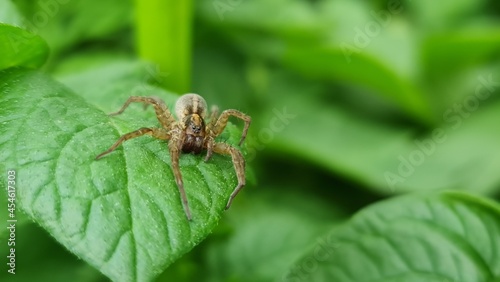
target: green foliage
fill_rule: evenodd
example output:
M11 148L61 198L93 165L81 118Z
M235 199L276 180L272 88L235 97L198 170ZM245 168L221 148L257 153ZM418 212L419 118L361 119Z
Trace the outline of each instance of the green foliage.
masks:
M345 215L317 197L312 195L302 195L289 191L291 193L280 195L268 192L248 197L245 202L235 208L235 212L228 215L229 224L233 229L230 234L219 234L208 247L207 254L207 261L210 272L215 274L206 281L227 281L232 278L241 281L276 281L284 275L303 254L307 250L318 243L317 239L325 233L334 221L341 220ZM269 190L276 189L270 186Z
M184 180L194 219L192 223L186 220L173 174L165 144L145 138L136 142L129 142L120 150L99 161L94 160L95 156L115 142L119 136L136 128L142 123L148 123L134 115L132 126L129 118L109 118L101 111L89 105L56 82L39 73L22 70L5 70L1 75L2 111L15 118L2 128L2 162L5 167L16 168L18 175L30 175L30 178L20 178L17 185L22 188L18 193L18 202L23 211L51 233L57 240L73 252L115 280L149 280L171 263L202 240L216 224L236 183L229 159L217 156L207 164L199 157L188 155L181 158ZM176 96L162 92L170 105ZM23 105L38 105L34 109ZM231 133L236 134L237 129L232 127Z
M73 0L69 1L61 0L34 1L28 0L20 0L18 1L13 1L17 9L13 6L10 11L17 10L25 17L19 23L22 27L38 34L44 38L49 44L54 55L57 55L67 50L78 47L79 44L99 39L105 42L109 40L111 36L128 27L132 21L133 15L130 8L131 0L110 0L106 1L90 0Z
M44 64L48 55L48 45L38 36L16 27L3 24L0 23L0 38L3 38L0 42L0 52L2 55L0 58L0 70L16 66L20 66L30 68L37 68Z
M67 282L70 276L75 282L104 282L109 280L96 269L90 265L83 262L73 254L63 247L52 237L44 230L26 218L21 220L18 213L18 221L16 225L16 273L14 276L6 271L0 272L0 281L40 281ZM0 249L1 254L9 254L9 247L5 244L1 244ZM7 242L2 235L1 242ZM31 271L26 271L21 269L28 269Z
M422 15L410 6L401 5L401 11L391 13L387 3L382 9L372 9L369 5L340 1L319 1L324 16L315 18L316 24L301 25L311 37L319 32L317 26L336 26L324 41L313 40L295 43L305 32L286 33L284 24L275 18L267 18L274 26L257 34L249 27L261 17L254 12L259 4L264 11L265 1L245 2L226 15L223 22L217 20L210 5L200 5L200 11L204 20L220 29L238 48L251 56L256 53L277 62L314 81L267 71L265 80L273 82L265 86L265 92L274 94L265 102L271 105L267 110L285 105L298 117L283 131L276 135L269 145L288 154L299 155L356 180L379 193L386 193L453 188L476 191L487 194L498 193L498 163L495 158L500 137L493 128L498 119L495 108L499 106L495 97L499 90L498 67L491 62L498 62L500 43L497 28L481 23L465 25L460 30L451 30L444 33L425 33L417 38L410 33L424 30L419 26L411 25L411 19L400 17L405 13L414 13L417 18ZM422 125L407 127L380 121L402 119L402 115ZM311 6L304 7L300 1L287 1L289 10L303 8L303 13L314 12ZM370 37L365 29L377 22L374 13L385 20L378 20L379 32ZM444 132L445 146L433 140L435 129ZM325 80L341 88L332 89L312 86ZM412 154L423 155L413 164L405 165ZM366 37L366 46L356 45L356 39ZM401 162L408 173L398 173ZM396 174L396 178L387 177L387 172ZM301 22L305 16L297 16L297 22ZM488 28L477 34L478 28ZM264 120L270 121L271 117L265 115Z
M411 195L382 202L367 208L357 214L345 224L328 232L313 249L302 257L286 276L290 280L298 278L311 281L493 281L500 276L500 267L498 263L500 222L500 207L497 203L479 198L454 192L429 195Z
M431 1L267 0L243 1L138 1L50 0L37 2L8 0L0 3L0 173L17 170L16 250L17 274L0 273L2 281L114 281L499 281L500 196L499 111L500 61L499 4L488 0ZM181 168L194 220L187 222L170 166L170 157L165 143L146 136L130 140L97 162L94 157L111 146L120 135L142 127L159 126L153 111L133 104L121 116L109 117L105 114L117 110L129 96L159 96L172 108L179 91L201 93L210 105L241 110L253 118L244 151L247 162L247 185L230 210L223 214L224 204L237 183L230 157L216 155L206 164L202 156L181 155ZM229 125L218 141L236 144L241 136L241 122ZM0 194L0 220L7 221L7 198L5 193ZM0 244L0 253L4 258L11 252L6 244ZM0 233L1 243L11 235L5 228Z
M149 60L156 63L160 69L168 74L161 83L164 87L180 93L188 92L190 83L191 61L191 56L192 4L191 0L178 1L174 0L158 0L142 1L135 1L136 8L137 44L139 54L141 58Z

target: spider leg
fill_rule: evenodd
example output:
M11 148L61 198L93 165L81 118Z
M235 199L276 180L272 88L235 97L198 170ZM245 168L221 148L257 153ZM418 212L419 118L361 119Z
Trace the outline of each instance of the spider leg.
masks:
M98 155L95 159L97 160L110 153L116 149L120 144L127 140L141 136L147 134L159 139L166 140L170 139L170 134L165 131L164 129L158 128L139 128L141 129L126 134L121 136L109 149Z
M183 136L180 136L180 138L173 138L169 141L168 145L171 157L171 162L172 168L174 175L179 191L184 209L187 219L190 220L192 219L191 212L189 207L188 202L183 183L182 176L179 165L180 150L182 146Z
M208 137L206 140L206 144L207 152L206 156L204 160L206 163L210 159L213 153L214 140L213 137Z
M235 169L238 181L237 185L231 194L229 199L225 208L227 210L231 205L233 200L239 192L246 184L245 175L245 161L241 152L237 149L227 144L223 143L215 143L213 148L214 152L220 154L231 155L233 164Z
M175 121L175 120L165 103L161 99L154 97L131 96L125 103L119 111L109 114L110 116L114 116L123 113L126 108L133 102L141 102L145 104L145 108L146 106L151 105L154 107L157 118L163 127L163 128L168 129Z
M214 138L211 134L207 134L206 140L205 142L207 150L207 152L206 156L204 160L206 162L210 159L213 153ZM209 129L214 127L217 121L217 118L219 110L217 106L213 105L211 109L211 112L209 124L207 126Z
M217 120L214 125L209 127L209 135L214 138L220 134L222 133L226 126L229 118L231 116L233 116L243 120L245 123L241 138L239 143L240 147L241 145L245 139L251 122L251 117L239 111L232 109L227 110L223 111Z

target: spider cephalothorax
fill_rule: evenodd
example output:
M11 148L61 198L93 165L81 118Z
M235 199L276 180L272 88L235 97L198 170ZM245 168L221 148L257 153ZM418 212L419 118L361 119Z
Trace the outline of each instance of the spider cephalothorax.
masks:
M192 153L199 154L204 148L204 142L206 134L204 118L205 118L207 104L201 96L194 94L186 94L177 100L176 107L176 114L180 122L184 125L186 136L184 143L183 141L182 151L186 153Z
M243 120L245 123L241 139L238 145L242 144L246 136L251 121L250 117L236 110L225 110L219 115L216 106L212 109L208 125L205 121L207 109L207 105L204 99L200 96L196 94L185 94L178 99L175 106L175 110L178 120L176 121L163 101L154 97L147 97L133 96L129 98L119 111L109 115L116 115L120 114L133 102L141 102L147 105L153 105L158 119L163 128L141 128L137 130L126 134L122 136L106 151L98 155L97 160L116 149L121 143L129 139L147 134L159 139L165 140L169 140L168 145L171 157L172 167L177 185L179 190L187 218L191 221L191 214L184 188L182 177L179 166L179 156L181 152L198 154L206 150L205 162L209 160L213 152L220 154L231 155L233 164L237 175L238 183L227 202L226 209L229 208L234 198L237 194L245 185L245 162L243 156L239 150L225 143L215 142L215 138L222 133L227 123L230 116L234 116Z

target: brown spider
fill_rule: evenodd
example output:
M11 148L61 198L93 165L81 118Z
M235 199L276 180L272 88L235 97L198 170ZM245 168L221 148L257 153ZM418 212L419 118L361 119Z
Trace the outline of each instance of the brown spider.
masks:
M186 216L188 220L192 219L179 166L179 152L199 154L206 149L205 161L209 160L213 153L231 155L233 164L237 175L238 183L227 202L226 209L230 207L234 198L245 185L245 161L241 152L237 149L225 143L215 142L215 138L220 135L226 126L229 117L233 116L242 119L245 123L239 145L243 143L251 122L251 117L239 111L233 109L225 110L219 116L217 107L212 108L209 124L205 124L205 120L207 105L203 98L196 94L185 94L178 99L175 106L175 111L178 121L176 121L163 101L154 97L131 96L125 103L120 110L109 115L112 116L120 114L133 102L141 102L153 106L162 128L141 128L122 136L107 150L97 156L96 160L113 151L124 141L147 134L162 140L169 140L168 145L171 157L172 168L181 197Z

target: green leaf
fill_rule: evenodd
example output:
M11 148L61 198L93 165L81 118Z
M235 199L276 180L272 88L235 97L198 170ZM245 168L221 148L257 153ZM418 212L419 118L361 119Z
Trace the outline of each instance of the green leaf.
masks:
M276 100L269 104L269 108L260 117L265 127L270 128L271 121L276 117L276 113L287 113L290 117L280 131L276 132L267 147L289 155L294 155L322 166L375 190L379 193L386 194L392 192L384 178L384 172L390 169L397 168L398 154L404 152L409 152L411 147L410 140L411 136L409 131L401 131L372 120L368 120L351 113L341 107L323 103L310 99L304 99L298 94L306 91L307 86L299 83L291 83L292 79L279 80L273 77L273 86L268 92L275 94ZM290 97L285 100L278 98L284 95ZM310 141L314 139L314 146ZM327 133L322 129L327 129Z
M282 189L265 187L250 196L227 217L227 228L233 232L215 237L211 237L212 243L207 247L205 259L211 275L207 281L279 281L280 277L301 255L306 250L315 243L317 238L343 217L342 213L328 202L323 200L316 195L312 195L307 191L298 191L287 186Z
M59 64L53 71L54 76L60 81L84 98L87 102L96 106L106 112L114 112L120 107L129 96L146 96L163 95L164 92L150 84L163 79L168 74L162 73L157 73L157 68L122 54L98 51L100 52L93 52L81 53L67 58L64 62ZM151 120L155 120L153 112L147 111L138 111L139 115L151 117Z
M116 38L117 33L122 30L131 25L133 16L132 4L132 0L111 0L103 2L96 0L73 0L69 1L49 0L41 2L36 5L30 0L17 0L15 3L24 16L23 27L39 35L45 39L51 48L52 53L56 55L77 45L83 42L98 39L103 39L108 42Z
M187 194L193 215L193 222L187 222L170 166L170 157L165 143L148 137L137 138L127 142L113 153L98 161L94 160L95 156L109 147L123 134L152 123L154 116L146 115L140 106L131 107L121 116L111 118L72 93L65 87L42 74L20 69L9 69L0 73L0 110L3 114L0 120L0 169L4 172L6 167L18 170L18 202L23 210L68 249L115 281L150 281L170 264L203 240L215 226L222 214L229 195L236 185L236 178L230 157L216 155L206 164L202 156L182 155L179 160ZM231 144L236 143L241 134L241 130L229 124L221 139ZM158 94L170 105L177 99L175 95L158 90ZM123 100L112 105L116 111Z
M366 54L334 47L313 47L311 48L291 48L284 54L284 64L308 76L336 81L346 82L350 84L364 87L382 96L395 105L399 107L405 112L415 117L428 124L432 124L434 119L433 114L420 88L411 81L402 77L383 63L372 56Z
M31 221L22 219L17 211L17 216L15 246L16 267L14 276L5 270L0 273L0 281L40 281L63 282L71 281L80 282L90 282L109 281L106 277L98 271L86 263L76 257L59 244L44 230ZM6 243L0 246L0 253L2 257L6 257L10 255L10 250ZM0 238L3 242L7 242L4 238Z
M23 18L22 16L19 12L17 8L12 1L8 0L4 1L0 1L0 23L2 23L19 26L22 24Z
M322 31L313 7L307 2L292 0L278 0L273 2L261 0L242 2L244 1L226 3L223 1L218 0L213 2L208 2L200 1L196 7L202 19L207 21L217 26L219 30L233 29L237 29L246 33L263 35L263 33L270 33L276 36L282 36L291 39L306 39L315 40L319 39L318 32Z
M487 29L468 30L431 36L425 40L422 49L423 64L425 68L425 72L429 79L436 79L449 78L461 73L465 70L485 64L490 58L498 58L499 53L497 48L500 44L500 33L497 28L493 29L491 28Z
M443 131L443 138L441 142L435 142L434 131L422 136L409 140L409 151L400 153L404 159L408 160L423 152L424 158L423 163L415 162L416 165L409 163L413 171L410 176L404 178L404 182L396 184L396 188L405 191L416 191L429 188L434 189L453 188L488 195L493 195L499 191L500 176L498 172L500 168L500 153L497 149L500 138L500 132L496 130L497 125L500 120L498 113L500 106L499 100L488 105L481 105L487 101L476 98L480 105L479 110L471 111L464 110L464 116L458 111L449 109L448 115L441 126L434 129ZM399 168L403 162L399 161L394 165L388 170L400 175ZM400 159L395 153L390 158ZM489 94L493 96L500 92L496 91ZM460 105L466 102L460 100ZM470 97L475 98L469 93Z
M477 82L477 78L483 70L489 64L497 68L500 55L498 48L500 45L500 32L498 32L498 27L494 28L488 26L467 29L443 34L432 35L424 40L420 51L422 59L423 76L427 82L431 91L435 94L435 100L441 102L440 111L443 112L448 108L453 106L456 101L465 99L471 92L476 90ZM472 77L473 89L469 89L471 79L468 77Z
M422 0L420 1L411 1L404 4L418 22L419 26L433 32L447 30L453 28L462 23L466 23L472 19L477 19L477 17L470 17L475 14L479 14L482 7L484 7L487 1L483 0L448 0L440 1L437 5L435 1L427 0Z
M43 65L47 59L49 50L47 45L40 37L20 28L0 23L0 55L0 70L2 70L10 67L19 66L30 68L37 68Z
M336 247L327 249L323 248L318 244L302 257L288 273L285 281L361 281L465 281L469 282L496 281L500 278L500 267L498 263L500 251L500 206L494 202L466 194L451 192L444 192L426 195L412 195L396 198L373 205L362 210L343 226L331 230L322 240Z
M457 109L450 108L444 120L435 128L417 135L414 129L387 125L378 120L368 119L355 113L336 101L327 100L312 83L301 80L294 76L271 73L268 79L273 82L265 92L274 94L263 104L262 113L256 116L256 123L267 129L275 128L269 141L259 137L256 148L263 147L313 162L382 194L450 188L458 189L486 195L493 195L499 191L500 175L500 153L497 149L500 139L500 133L496 128L500 120L498 114L500 103L477 98L479 106L473 111L465 111L464 101L459 102L464 108L463 117ZM492 99L498 91L496 85L488 85L494 92L489 93ZM288 117L283 122L279 122L282 116ZM309 93L306 99L303 93ZM476 97L468 93L471 98Z

